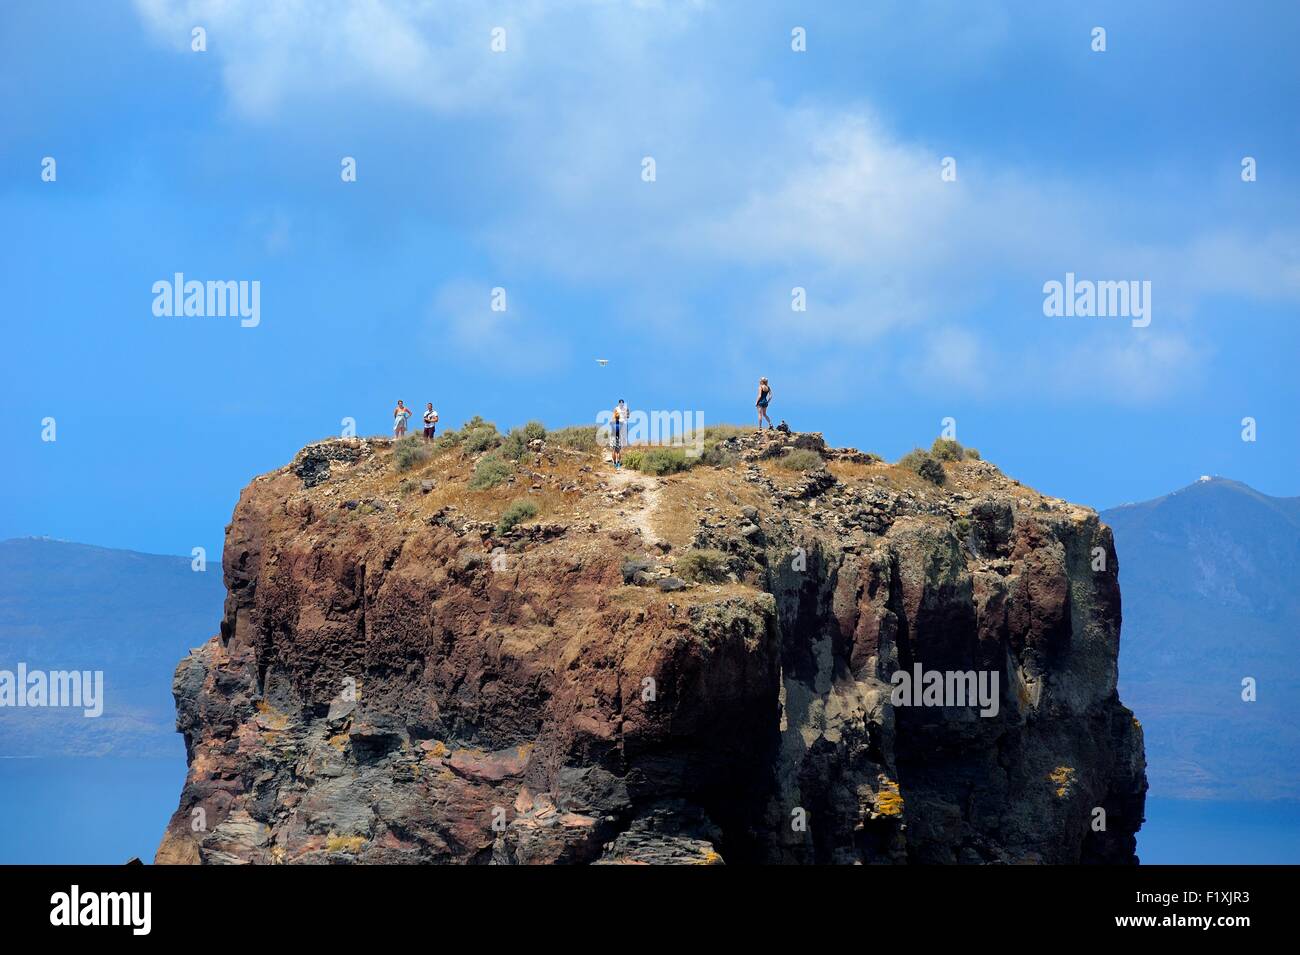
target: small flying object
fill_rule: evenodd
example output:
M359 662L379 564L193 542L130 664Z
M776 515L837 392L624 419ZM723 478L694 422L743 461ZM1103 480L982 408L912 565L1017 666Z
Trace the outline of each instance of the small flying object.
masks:
M596 359L597 363L603 367L608 364L608 359L601 359Z

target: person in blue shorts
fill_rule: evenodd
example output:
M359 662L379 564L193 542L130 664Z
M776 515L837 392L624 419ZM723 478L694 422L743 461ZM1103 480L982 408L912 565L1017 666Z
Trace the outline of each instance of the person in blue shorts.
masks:
M758 413L758 430L762 431L765 419L770 430L773 426L770 418L767 414L767 409L771 399L772 391L769 385L767 377L761 377L756 405Z

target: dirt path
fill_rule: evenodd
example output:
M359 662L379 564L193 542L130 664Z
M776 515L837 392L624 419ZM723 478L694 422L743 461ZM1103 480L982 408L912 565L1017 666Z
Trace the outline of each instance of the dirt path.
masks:
M660 503L661 482L658 478L625 469L620 469L609 474L609 484L612 491L617 494L630 485L639 485L645 489L640 494L632 494L620 500L619 507L628 512L625 516L631 526L639 530L643 541L649 546L658 542L659 538L652 527L651 521Z

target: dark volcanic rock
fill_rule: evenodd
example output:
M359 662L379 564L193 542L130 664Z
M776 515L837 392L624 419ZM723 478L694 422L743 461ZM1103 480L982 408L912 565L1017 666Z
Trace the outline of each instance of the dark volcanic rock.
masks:
M338 439L324 441L305 447L295 458L290 467L293 473L302 479L304 486L313 487L328 480L331 475L331 462L353 464L362 457L373 453L369 443L356 439Z

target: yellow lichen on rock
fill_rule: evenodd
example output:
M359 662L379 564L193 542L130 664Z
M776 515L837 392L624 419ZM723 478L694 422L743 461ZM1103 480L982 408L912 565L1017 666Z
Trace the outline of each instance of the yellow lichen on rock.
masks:
M899 790L898 783L881 776L880 789L876 796L875 809L877 814L883 816L901 816L904 806L904 801Z
M355 854L365 845L366 839L362 836L341 836L333 832L328 835L326 845L327 851L334 852L347 852Z
M264 700L257 700L256 708L258 715L257 722L264 729L276 731L284 730L288 726L289 716L277 710Z
M1072 767L1064 766L1059 766L1049 774L1049 779L1057 785L1056 795L1061 798L1068 796L1070 788L1075 780L1075 771Z

